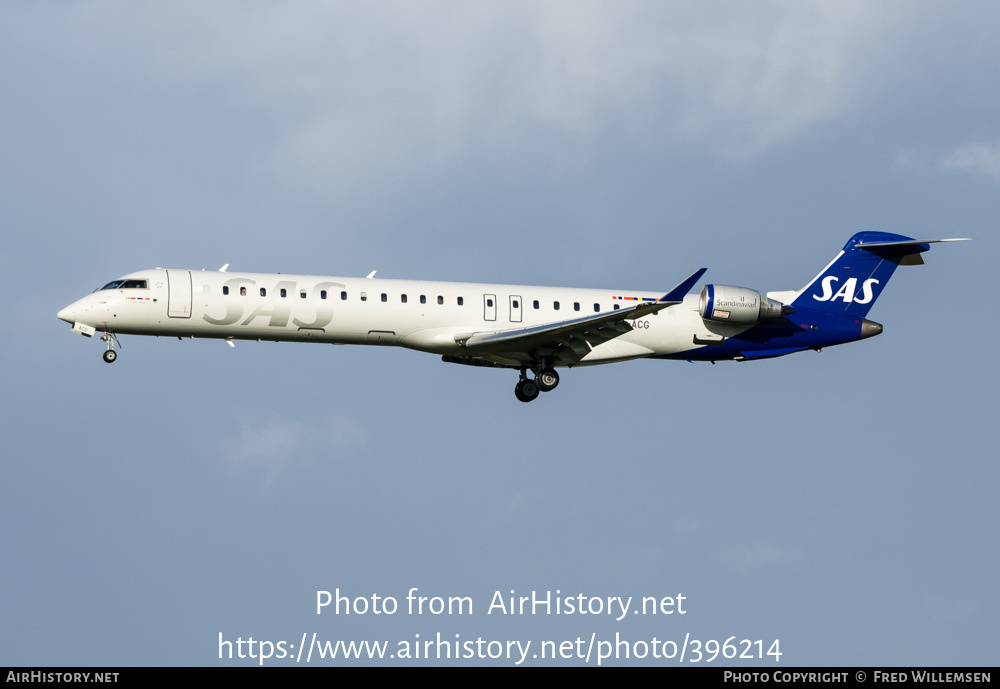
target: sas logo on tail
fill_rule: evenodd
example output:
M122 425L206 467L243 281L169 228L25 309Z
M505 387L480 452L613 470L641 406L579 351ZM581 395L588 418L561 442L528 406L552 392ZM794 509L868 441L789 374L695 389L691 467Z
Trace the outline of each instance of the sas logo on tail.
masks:
M872 285L880 283L875 279L868 279L863 282L861 299L856 297L857 278L848 278L835 294L832 286L838 282L838 278L834 276L823 277L822 284L823 291L821 295L812 295L815 300L822 301L831 301L841 299L846 303L869 304L873 298L873 292Z

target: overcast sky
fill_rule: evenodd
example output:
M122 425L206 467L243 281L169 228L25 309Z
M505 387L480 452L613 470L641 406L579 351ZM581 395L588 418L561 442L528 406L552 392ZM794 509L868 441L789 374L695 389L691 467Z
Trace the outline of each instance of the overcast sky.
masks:
M219 640L268 640L298 649L302 638L405 642L428 639L541 642L735 640L780 641L781 657L728 662L743 665L996 665L998 602L996 399L998 322L992 308L1000 205L1000 6L992 2L548 2L460 3L130 2L110 1L0 4L0 283L3 289L0 514L0 665L243 665L256 660L219 658ZM743 365L644 361L564 371L559 389L526 406L514 399L515 372L459 367L407 350L127 337L113 367L100 361L102 343L74 335L55 312L117 276L154 266L358 276L475 281L664 291L703 265L705 281L775 290L800 288L862 229L921 237L974 237L971 243L934 246L922 267L900 269L868 317L886 325L882 336L851 345ZM509 591L594 598L684 596L684 615L502 615L489 604ZM395 597L396 615L316 614L317 591L338 589L351 597ZM406 594L415 586L421 595L470 597L472 615L407 615ZM451 662L513 666L508 657Z

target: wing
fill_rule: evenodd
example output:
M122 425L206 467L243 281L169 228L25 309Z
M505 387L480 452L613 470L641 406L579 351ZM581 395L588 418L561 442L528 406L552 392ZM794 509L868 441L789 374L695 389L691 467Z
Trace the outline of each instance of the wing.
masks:
M531 327L493 331L482 331L459 335L454 338L467 352L464 358L487 360L528 365L544 358L566 365L576 364L598 345L631 331L634 327L628 322L680 303L707 268L701 268L655 302L644 302L618 310Z

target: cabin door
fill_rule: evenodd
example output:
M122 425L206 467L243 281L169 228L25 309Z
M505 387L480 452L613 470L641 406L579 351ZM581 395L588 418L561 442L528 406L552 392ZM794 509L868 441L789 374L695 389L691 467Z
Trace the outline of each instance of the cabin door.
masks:
M492 294L486 294L484 297L484 320L489 321L496 321L497 311L496 296Z
M167 270L168 294L168 317L177 318L190 318L192 302L192 279L190 271L174 270Z
M510 307L510 322L520 323L522 319L522 301L520 295L512 295L509 297Z

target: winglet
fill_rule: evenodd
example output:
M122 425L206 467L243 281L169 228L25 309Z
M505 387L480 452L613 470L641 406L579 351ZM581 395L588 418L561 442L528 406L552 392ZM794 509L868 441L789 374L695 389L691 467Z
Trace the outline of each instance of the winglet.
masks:
M707 270L707 268L701 268L694 273L658 300L660 302L680 303L690 290Z
M628 308L622 312L624 318L634 320L670 307L682 303L688 292L707 270L707 268L701 268L655 302L644 302Z

